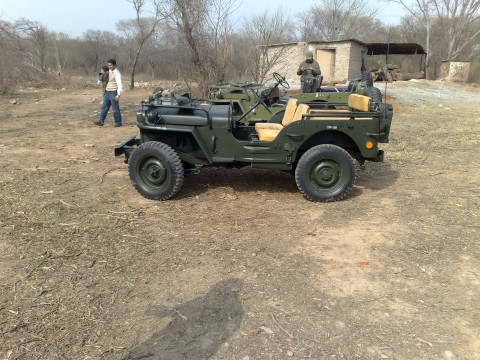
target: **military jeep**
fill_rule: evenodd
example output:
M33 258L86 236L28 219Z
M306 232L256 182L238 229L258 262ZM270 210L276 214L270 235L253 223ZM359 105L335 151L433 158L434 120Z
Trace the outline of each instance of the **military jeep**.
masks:
M115 147L115 156L124 155L133 185L140 194L149 199L164 200L173 198L181 189L185 174L194 169L198 170L205 166L250 166L254 168L286 170L293 173L298 188L307 200L319 202L337 201L344 198L354 185L356 178L355 160L363 165L365 161L383 161L383 150L379 149L379 144L388 142L393 113L392 106L382 102L375 102L368 96L351 93L344 109L337 109L335 103L329 103L332 108L315 109L293 98L288 100L281 122L270 122L266 119L253 125L246 125L233 117L231 106L206 103L184 97L170 98L152 97L142 102L137 112L137 123L141 137L133 136ZM274 74L279 86L289 87L286 81L280 74Z
M363 72L362 78L352 79L347 86L334 87L332 86L324 86L317 89L313 92L303 92L286 96L280 96L279 85L278 81L271 85L251 82L228 82L210 86L208 100L211 104L220 105L224 104L232 106L232 114L236 120L246 125L253 124L258 121L263 121L275 114L277 114L271 121L281 122L285 108L286 103L290 97L296 98L302 103L306 103L312 108L323 108L327 105L331 108L346 109L348 97L350 93L355 93L370 96L375 101L381 101L381 94L379 88L374 88L369 72Z

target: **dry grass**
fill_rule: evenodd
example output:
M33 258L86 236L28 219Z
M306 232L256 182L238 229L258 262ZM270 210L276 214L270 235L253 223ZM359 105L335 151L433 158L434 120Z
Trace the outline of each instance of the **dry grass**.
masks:
M435 359L452 357L469 360L480 356L478 295L480 255L478 251L479 179L475 142L480 136L478 109L409 108L396 103L390 143L385 145L385 163L367 163L351 196L344 201L331 204L313 204L302 198L290 173L249 169L209 169L188 177L177 199L165 202L148 201L136 193L130 183L125 164L113 157L114 145L136 132L134 114L139 100L149 95L147 90L128 92L121 102L126 126L115 130L111 117L101 130L90 125L99 109L98 89L25 91L14 96L21 102L13 106L6 97L1 99L0 182L1 195L0 214L0 359L138 359L143 358L281 359L286 358Z

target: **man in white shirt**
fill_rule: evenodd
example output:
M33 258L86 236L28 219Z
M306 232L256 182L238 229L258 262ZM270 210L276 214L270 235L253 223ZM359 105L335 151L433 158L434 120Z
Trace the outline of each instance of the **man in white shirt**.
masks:
M119 71L116 67L116 59L109 59L107 63L109 70L109 78L108 83L105 90L104 96L103 103L100 115L99 120L93 123L98 126L103 126L106 117L111 106L113 110L114 119L116 128L122 126L122 119L119 104L119 99L123 90L122 81L121 75Z

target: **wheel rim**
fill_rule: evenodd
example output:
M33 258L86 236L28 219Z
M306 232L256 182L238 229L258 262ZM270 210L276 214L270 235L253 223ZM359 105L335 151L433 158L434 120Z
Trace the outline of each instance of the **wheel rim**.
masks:
M333 160L321 160L313 165L311 169L310 176L313 185L320 191L325 190L331 191L332 188L337 187L342 184L342 176L343 172L340 164Z
M149 157L142 161L139 165L138 172L142 181L147 187L152 188L160 188L164 186L167 180L168 176L168 171L164 164L158 158L154 157Z

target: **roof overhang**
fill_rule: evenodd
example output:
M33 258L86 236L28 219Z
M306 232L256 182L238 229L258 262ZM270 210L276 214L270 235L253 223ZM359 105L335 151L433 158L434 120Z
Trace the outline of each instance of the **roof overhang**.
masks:
M422 55L426 53L422 46L418 44L414 43L368 43L367 46L367 55L385 55L387 54L392 55Z

